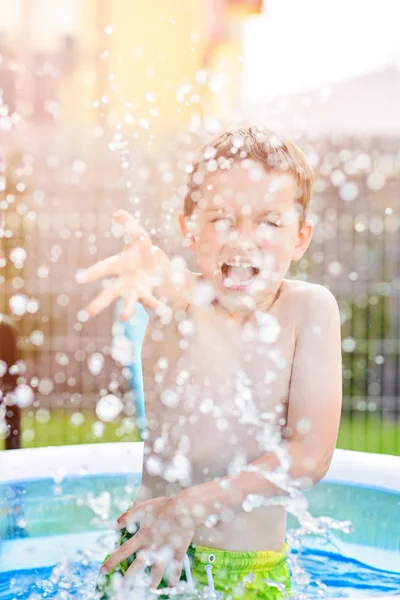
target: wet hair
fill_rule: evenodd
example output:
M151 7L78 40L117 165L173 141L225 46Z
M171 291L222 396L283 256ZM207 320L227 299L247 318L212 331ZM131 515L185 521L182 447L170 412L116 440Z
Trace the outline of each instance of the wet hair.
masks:
M303 222L310 202L313 179L313 173L302 150L293 142L263 128L252 126L247 127L235 127L218 133L211 137L199 150L191 166L187 184L187 189L184 201L184 216L190 216L201 197L201 187L207 175L220 171L228 170L234 164L246 160L260 163L267 172L277 172L291 174L294 178L298 189L297 202L301 209L301 222Z

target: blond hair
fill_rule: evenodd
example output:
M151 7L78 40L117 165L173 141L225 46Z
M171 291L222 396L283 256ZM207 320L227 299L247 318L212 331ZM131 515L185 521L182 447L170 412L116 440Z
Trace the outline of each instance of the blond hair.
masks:
M187 191L184 201L184 213L186 217L191 215L198 201L201 197L200 188L207 174L219 170L227 169L234 163L244 160L252 160L261 164L267 172L276 171L290 174L294 177L298 190L297 202L302 208L302 215L301 220L303 220L310 202L313 179L313 173L302 150L293 142L263 128L251 126L231 128L214 135L201 147L192 165L187 184Z

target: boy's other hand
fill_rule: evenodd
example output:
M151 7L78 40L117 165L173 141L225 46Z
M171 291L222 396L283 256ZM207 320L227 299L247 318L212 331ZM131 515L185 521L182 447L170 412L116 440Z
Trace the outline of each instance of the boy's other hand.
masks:
M179 495L170 498L164 497L152 499L141 503L121 515L118 521L118 526L132 531L135 527L139 527L136 533L113 553L102 566L101 573L109 573L121 562L136 553L137 555L125 574L128 579L137 574L144 571L145 567L151 566L151 588L155 589L159 586L168 565L168 581L170 586L174 586L178 583L182 572L185 555L193 537L197 524L196 520L181 500Z
M155 270L157 263L155 256L157 248L153 246L150 236L126 210L118 210L114 215L113 220L116 225L121 227L125 243L124 249L118 254L96 263L91 267L83 271L78 272L76 278L79 283L89 282L104 278L111 278L109 283L85 309L89 317L93 317L101 312L119 297L124 298L124 305L121 315L121 320L127 320L133 315L135 306L139 302L144 306L155 311L160 316L169 315L171 311L167 305L157 299L152 293L156 283Z

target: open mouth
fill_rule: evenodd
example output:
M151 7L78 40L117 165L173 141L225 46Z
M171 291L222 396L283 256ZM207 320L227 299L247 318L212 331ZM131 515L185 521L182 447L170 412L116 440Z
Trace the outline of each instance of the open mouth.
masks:
M224 288L225 287L236 290L243 289L251 282L252 278L256 277L260 273L260 269L257 266L247 259L238 257L221 263L220 265Z

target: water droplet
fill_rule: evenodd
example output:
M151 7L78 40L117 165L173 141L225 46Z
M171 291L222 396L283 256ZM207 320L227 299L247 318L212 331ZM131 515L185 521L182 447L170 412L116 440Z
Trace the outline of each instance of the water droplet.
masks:
M39 267L37 271L37 274L39 278L44 278L48 277L49 273L49 267L45 265L43 265Z
M256 313L256 317L259 328L259 339L263 342L268 344L273 343L277 341L279 337L281 329L278 319L272 315L267 313Z
M49 422L50 418L50 411L46 409L42 408L36 411L36 421L40 424L45 424Z
M10 258L13 263L22 263L26 260L27 256L27 254L24 248L14 248L10 253Z
M57 298L57 304L63 307L65 307L69 305L70 299L68 295L64 294L60 294Z
M64 467L59 467L56 472L53 476L53 482L56 484L61 484L64 479L66 475L66 471Z
M29 314L34 314L37 312L38 312L40 305L39 306L39 301L35 299L29 299L27 303L27 312L31 313Z
M221 418L216 421L216 426L219 431L227 431L227 430L229 426L228 422L225 418Z
M116 419L123 410L123 404L119 398L112 394L108 394L110 395L103 396L99 401L96 406L96 413L99 419L106 422L110 422Z
M72 414L69 421L70 421L70 424L74 427L78 427L82 425L85 421L85 415L80 412L76 412Z
M380 190L383 188L386 182L384 175L374 172L376 173L370 173L367 178L367 185L370 189L375 191Z
M95 376L99 375L103 367L104 363L104 358L103 354L97 352L97 353L92 354L88 359L88 367L90 372Z
M124 116L124 122L129 125L132 124L134 124L135 121L133 115L130 113L126 113Z
M188 319L186 319L179 322L178 328L181 335L186 336L192 335L194 331L194 325L192 321Z
M148 474L154 476L161 475L162 471L162 463L160 459L158 457L154 456L150 456L145 462L145 468Z
M355 200L358 195L358 187L356 184L352 183L346 183L340 187L339 194L343 201L351 201Z
M25 427L22 433L22 438L25 443L29 443L33 441L35 437L35 431L31 429L25 429ZM0 434L1 436L1 432L0 430Z
M298 421L296 425L296 429L300 434L304 435L310 432L311 427L309 419L302 419Z
M164 336L164 335L162 331L158 329L159 330L155 329L157 330L152 331L151 336L152 340L156 342L160 342L163 340Z
M328 271L330 275L335 276L339 276L342 271L342 265L338 261L334 261L328 264Z
M157 363L159 368L162 370L166 370L168 367L168 359L164 357L161 357L158 361Z
M34 399L34 394L32 389L28 385L22 384L17 386L14 393L15 395L16 404L21 408L25 408L29 406L33 403ZM1 372L0 375L1 377Z
M187 457L182 454L176 454L173 458L171 462L165 467L164 476L165 480L171 483L178 481L184 485L190 485L191 471L191 465L190 461Z
M349 337L347 337L343 339L342 344L343 351L346 352L350 353L354 351L356 347L356 342L353 338Z
M44 336L43 332L39 330L36 330L32 332L30 336L31 343L36 346L40 346L43 344L44 340Z
M134 360L134 350L132 341L123 335L113 335L113 340L111 352L111 356L115 361L124 366L130 366Z
M201 402L199 409L201 413L206 414L212 412L214 405L213 401L211 398L205 397Z
M50 258L51 262L56 263L60 258L63 252L61 247L57 245L53 245L50 251Z
M24 284L24 280L20 277L14 277L12 280L12 287L17 290L23 288ZM22 268L22 265L21 266Z
M10 298L9 303L10 308L13 313L18 316L21 316L25 314L27 310L28 297L23 294L15 294Z
M86 164L83 160L77 159L72 164L72 171L75 173L80 175L84 173L86 169Z
M171 390L164 390L161 394L160 398L162 403L167 406L172 408L178 406L180 399L178 395L175 391Z
M46 395L50 394L53 391L54 385L52 380L48 378L44 378L42 379L41 379L38 386L38 390L41 394Z
M80 323L84 323L88 321L89 317L88 311L82 310L78 312L77 318Z
M102 438L103 436L105 427L103 422L99 421L96 421L92 426L92 431L94 436L98 438Z
M208 515L205 521L204 520L204 525L209 528L213 528L218 522L218 516L216 515Z
M109 492L101 492L98 496L94 496L91 492L87 495L86 500L87 505L91 508L94 513L103 520L108 520L109 518L112 501L111 496Z
M248 173L249 177L250 180L256 183L261 181L264 175L264 170L258 166L254 166L256 167L250 168Z

